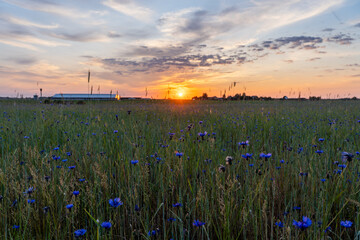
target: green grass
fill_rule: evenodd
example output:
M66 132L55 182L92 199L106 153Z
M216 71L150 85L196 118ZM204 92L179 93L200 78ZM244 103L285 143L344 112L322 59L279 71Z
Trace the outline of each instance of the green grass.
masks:
M83 239L266 239L354 239L359 229L360 224L359 156L354 153L360 150L360 106L357 101L289 102L285 101L259 102L202 102L130 101L99 103L88 102L84 105L49 105L32 102L2 101L0 105L0 195L4 197L0 202L0 239L73 239L75 230L87 229ZM340 154L344 151L352 153L356 156L339 175L335 172L339 168L334 162L342 163ZM294 220L300 221L303 215L312 219L312 225L304 231L296 229L292 224ZM112 208L108 201L119 196L123 204L117 208ZM342 220L353 221L353 226L347 229L339 225ZM104 221L112 222L111 230L102 229L99 225ZM259 158L259 153L273 153L267 161ZM192 226L195 219L207 223L201 227ZM225 156L233 156L233 165L226 165ZM253 159L246 160L240 155L253 152ZM157 237L149 237L147 232L157 229ZM239 147L238 142L249 140L249 146ZM30 187L34 187L34 192L30 196L24 192ZM281 229L274 224L280 220L285 226ZM75 204L71 211L65 208L70 203ZM45 214L42 209L47 205L51 210ZM81 192L76 197L71 194L75 189ZM219 171L220 164L226 166L225 172ZM208 132L205 137L199 137L198 132ZM140 161L136 166L129 163L135 159ZM331 232L323 233L327 226L331 226ZM185 154L180 158L176 156L176 151ZM177 202L183 205L179 208L172 207ZM314 152L319 149L325 151L320 155ZM60 156L61 160L53 160L53 155ZM27 199L35 199L35 203L29 204ZM168 222L168 218L176 218L175 222ZM11 207L14 200L18 200L16 206ZM135 211L135 205L140 206L140 211ZM19 225L20 229L13 229L13 225ZM319 142L318 138L324 138L325 142ZM170 141L170 132L175 134ZM77 166L69 171L68 166ZM292 210L298 205L301 210ZM304 151L298 153L300 146ZM59 145L59 150L53 150Z

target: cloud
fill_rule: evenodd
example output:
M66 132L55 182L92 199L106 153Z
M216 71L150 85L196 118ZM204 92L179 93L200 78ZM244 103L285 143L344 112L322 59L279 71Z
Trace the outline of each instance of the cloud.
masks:
M321 31L325 32L331 32L335 30L334 28L326 28Z
M107 35L109 38L118 38L122 37L122 35L114 31L109 31Z
M355 39L348 35L341 33L339 34L338 34L334 36L327 38L328 43L329 42L333 42L341 45L348 45L352 43Z
M360 64L356 63L352 64L348 64L345 66L352 67L360 67Z
M311 58L306 61L314 61L322 59L318 57L314 57L316 58Z
M106 41L106 37L102 34L98 32L92 31L87 31L85 32L78 32L74 33L62 32L47 32L46 34L51 37L69 41L80 42L97 42Z
M130 74L136 72L161 72L172 69L192 69L200 67L210 67L216 65L227 65L235 63L238 61L244 61L245 57L238 58L232 57L226 57L218 55L203 55L197 54L199 55L188 55L173 57L160 57L156 58L144 59L138 61L132 60L128 60L112 58L98 59L92 59L102 63L105 68L110 69L114 71L120 71L121 75Z
M30 44L23 43L15 41L7 40L0 39L0 43L16 47L18 47L26 49L35 51L39 49L34 46Z
M51 47L62 46L68 46L68 44L57 42L47 40L40 38L25 30L19 29L9 30L1 31L0 29L0 41L1 43L13 46L24 48L31 50L37 50L39 49L32 45L39 45Z
M10 23L23 26L30 27L41 28L48 29L52 29L57 28L60 26L56 24L49 25L36 23L31 21L19 18L15 18L17 17L2 15L4 16L0 16L0 20Z
M305 36L292 36L290 37L284 37L278 38L272 41L266 41L262 42L262 47L274 50L276 50L284 46L288 46L293 49L295 48L304 49L314 49L320 47L317 45L323 43L323 39L319 37Z
M30 57L20 57L16 58L9 58L6 60L11 61L20 65L30 65L36 63L38 60L36 58Z
M65 6L59 4L59 1L36 0L28 0L24 1L20 0L2 0L5 2L9 4L15 5L19 7L35 11L37 11L64 16L68 17L69 18L88 18L93 15L101 15L104 13L97 11L89 11L79 10L67 7L63 7Z
M360 28L360 23L358 23L353 26L356 27Z
M151 9L141 6L136 3L132 0L107 0L103 2L104 5L113 9L114 10L126 15L130 16L140 21L150 21L152 18L153 13Z

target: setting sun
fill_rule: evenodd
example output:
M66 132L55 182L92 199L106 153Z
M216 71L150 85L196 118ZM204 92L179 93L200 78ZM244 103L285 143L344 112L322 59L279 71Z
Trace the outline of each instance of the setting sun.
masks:
M179 97L182 97L183 95L182 91L181 93L180 91L178 94Z

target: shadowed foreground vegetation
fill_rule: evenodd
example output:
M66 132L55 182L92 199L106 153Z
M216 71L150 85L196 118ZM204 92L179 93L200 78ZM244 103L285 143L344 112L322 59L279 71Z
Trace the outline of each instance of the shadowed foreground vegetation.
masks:
M31 102L0 102L0 199L0 239L73 239L77 229L86 229L82 239L314 239L355 239L360 225L359 211L360 205L359 171L360 131L360 106L357 101L351 102L340 101L294 102L277 101L269 102L188 102L136 101L97 103L87 103L83 105L47 105ZM292 224L294 220L300 221L305 215L312 221L301 229ZM120 198L119 206L109 204L109 199ZM348 220L354 224L350 227L341 226L340 222ZM106 221L112 224L107 230L100 225Z

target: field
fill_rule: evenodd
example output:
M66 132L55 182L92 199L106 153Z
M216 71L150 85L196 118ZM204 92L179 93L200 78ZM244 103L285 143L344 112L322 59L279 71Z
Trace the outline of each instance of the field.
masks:
M155 101L128 101L104 103L88 102L84 105L41 104L33 101L1 101L0 106L0 239L225 239L353 239L357 237L360 225L359 153L360 149L360 104L356 101L328 101L308 102L286 101L224 102L202 101L177 102Z

